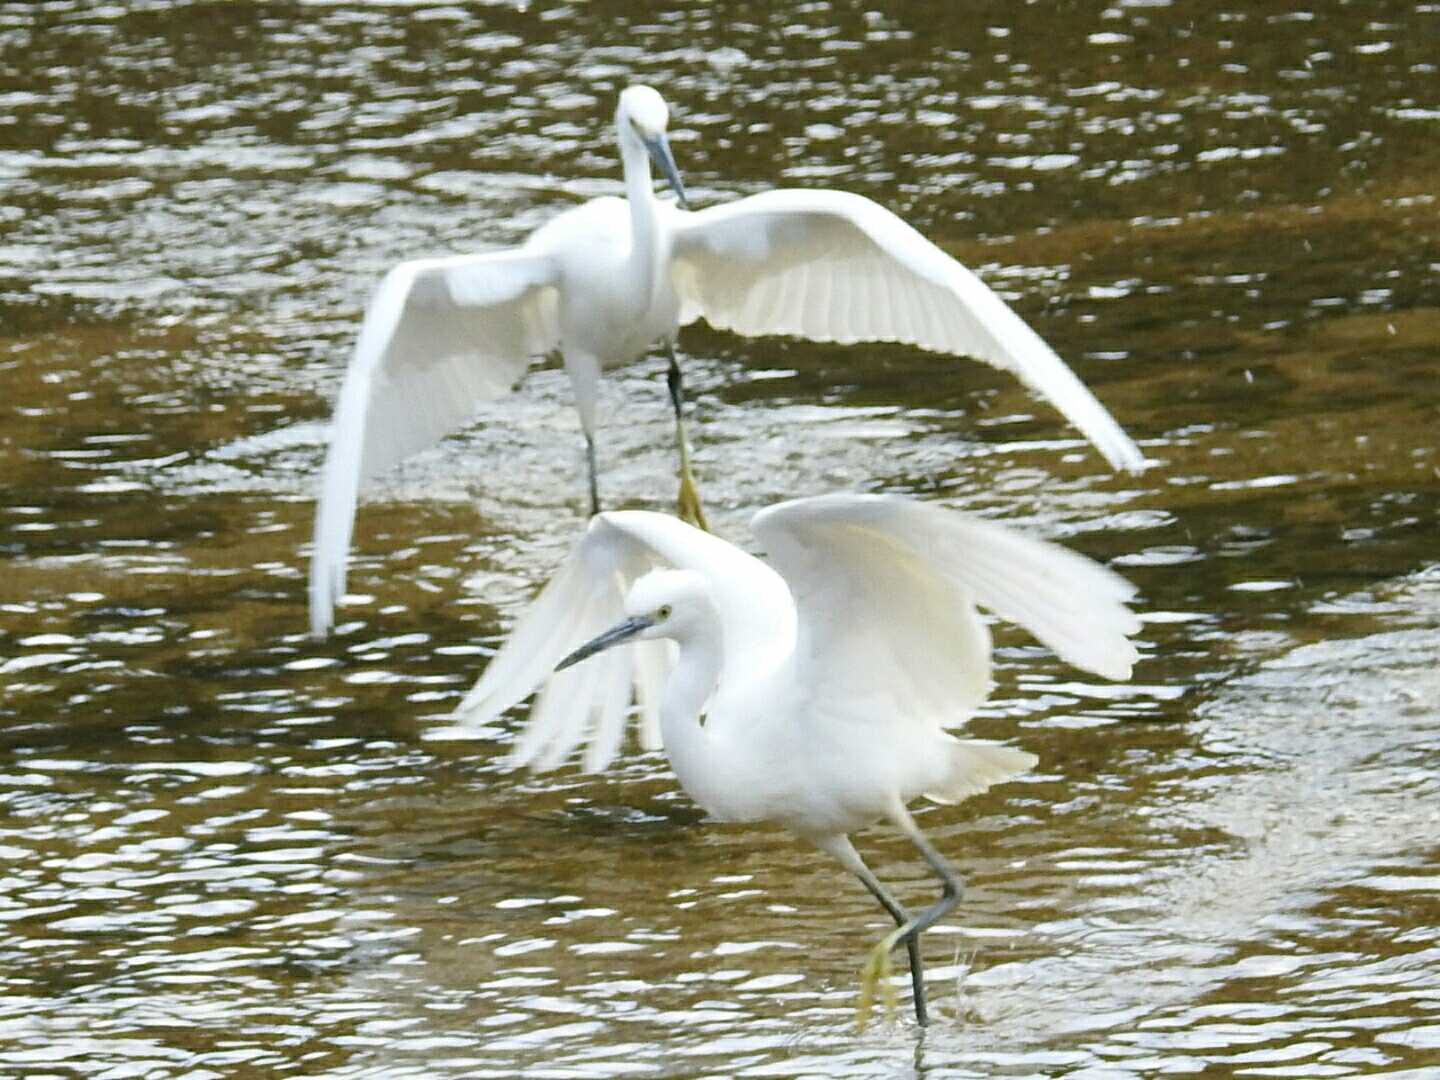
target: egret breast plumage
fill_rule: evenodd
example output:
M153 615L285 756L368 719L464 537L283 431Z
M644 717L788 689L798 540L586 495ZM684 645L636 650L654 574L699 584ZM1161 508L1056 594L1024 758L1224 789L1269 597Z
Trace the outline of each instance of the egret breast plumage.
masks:
M528 723L509 756L512 764L546 768L563 763L583 744L586 769L603 770L619 752L634 690L643 745L662 747L683 789L718 821L776 822L833 855L860 878L897 922L897 930L872 951L863 986L886 986L890 949L902 940L908 948L917 1019L927 1018L918 936L959 901L961 886L953 867L927 842L907 808L918 797L952 803L1032 768L1032 753L952 735L987 697L991 687L991 640L979 607L1023 627L1065 660L1109 679L1127 679L1138 654L1130 639L1140 624L1127 605L1135 592L1126 580L1087 558L997 524L898 496L828 495L784 502L757 513L751 525L769 563L675 518L639 510L596 515L560 569L524 614L457 711L459 731L489 722L539 689ZM909 836L943 883L941 901L912 918L865 866L848 835L884 818Z

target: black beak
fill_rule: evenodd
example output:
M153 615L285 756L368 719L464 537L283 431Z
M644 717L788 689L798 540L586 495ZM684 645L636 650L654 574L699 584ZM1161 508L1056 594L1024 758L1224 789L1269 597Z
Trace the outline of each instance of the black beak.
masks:
M555 671L559 672L593 655L629 640L655 624L655 620L649 617L639 616L624 621L578 648L566 657L556 666Z
M680 208L688 210L689 206L683 183L672 155L667 137L663 133L644 141L652 160L665 176L671 188L675 192Z

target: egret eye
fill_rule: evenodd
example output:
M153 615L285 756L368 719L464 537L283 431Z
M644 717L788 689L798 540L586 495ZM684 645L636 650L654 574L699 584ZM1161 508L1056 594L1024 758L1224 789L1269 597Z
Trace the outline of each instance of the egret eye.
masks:
M663 621L669 618L672 613L672 606L667 604L661 606L657 611L658 618Z

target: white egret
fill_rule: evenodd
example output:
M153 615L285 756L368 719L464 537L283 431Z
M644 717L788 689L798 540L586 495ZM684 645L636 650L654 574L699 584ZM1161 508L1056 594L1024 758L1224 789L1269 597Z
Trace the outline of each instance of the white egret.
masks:
M776 190L690 213L666 138L668 108L654 88L636 85L620 93L615 121L627 197L599 197L556 217L512 250L401 262L384 277L367 309L336 408L317 517L310 581L311 631L322 636L345 589L345 569L360 482L458 428L479 402L506 394L535 357L559 351L569 376L587 445L592 512L599 510L595 447L598 378L602 368L633 360L658 342L669 354L669 384L681 454L680 516L703 526L703 514L690 470L683 427L681 374L673 348L679 328L703 317L713 326L749 335L786 334L826 342L892 341L976 358L1011 371L1065 415L1116 468L1139 469L1144 456L1099 402L1048 345L976 276L886 209L859 195L833 190ZM652 159L665 172L681 206L656 198L649 169Z
M900 940L907 944L917 1020L928 1022L918 937L962 897L961 878L919 830L906 806L921 795L943 804L957 801L1031 768L1038 760L1031 753L949 735L985 700L991 685L991 639L977 605L1022 626L1071 664L1112 679L1128 679L1137 654L1129 639L1140 623L1125 605L1135 592L1127 581L1085 557L995 524L893 495L831 495L784 502L756 514L751 525L775 569L731 544L669 516L637 510L596 515L562 567L520 619L456 714L461 727L438 733L442 738L488 722L545 684L509 761L541 768L556 766L588 739L584 766L603 770L619 751L634 684L638 692L643 743L662 744L680 785L719 821L779 823L839 859L883 905L898 927L874 948L864 970L860 1017L862 1025L877 983L889 998L889 953ZM867 867L848 834L886 818L909 838L942 882L941 900L912 917ZM632 639L635 648L607 651Z

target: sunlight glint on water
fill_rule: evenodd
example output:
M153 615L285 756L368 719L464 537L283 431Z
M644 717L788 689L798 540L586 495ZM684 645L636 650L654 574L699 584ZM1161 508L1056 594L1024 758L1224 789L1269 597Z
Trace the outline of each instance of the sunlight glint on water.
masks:
M0 10L0 303L0 559L0 1075L51 1077L872 1076L1424 1075L1440 1058L1437 1030L1436 591L1438 265L1432 5L1373 4L1277 14L1265 5L907 6L895 13L775 6L734 20L701 3L646 11L604 0L583 7L12 5ZM925 809L924 827L970 878L968 901L927 946L937 1024L919 1047L909 1026L854 1034L858 964L886 919L836 867L777 832L705 825L655 755L628 754L609 776L505 774L511 720L467 744L428 742L583 520L582 446L562 372L540 370L471 429L389 477L361 513L350 601L330 642L305 637L304 570L323 424L366 294L395 259L510 244L574 200L619 190L608 128L615 91L632 78L655 81L674 105L675 151L697 204L784 184L846 187L886 203L983 275L1065 356L1158 463L1140 478L1111 477L1076 435L1000 373L889 347L833 348L688 331L681 348L696 395L697 468L721 530L735 536L758 505L829 489L899 490L1025 525L1110 561L1142 587L1146 657L1127 688L1087 684L1017 634L999 634L999 690L971 730L1039 753L1038 771L958 809ZM664 508L674 487L661 363L652 357L606 382L605 494L618 504ZM873 867L910 902L930 887L904 843L879 830L859 840Z

